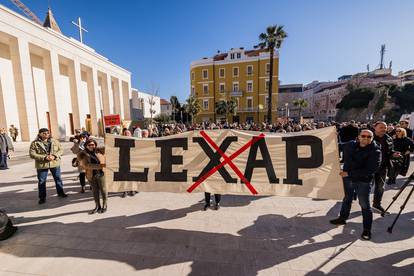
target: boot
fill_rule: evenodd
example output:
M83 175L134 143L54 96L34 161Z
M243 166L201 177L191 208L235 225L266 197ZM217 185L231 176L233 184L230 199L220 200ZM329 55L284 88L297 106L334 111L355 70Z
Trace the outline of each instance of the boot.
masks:
M98 212L101 213L101 214L106 212L107 210L107 205L106 201L104 201L102 207Z
M91 215L101 211L102 208L101 207L99 203L94 206L96 207L87 213Z

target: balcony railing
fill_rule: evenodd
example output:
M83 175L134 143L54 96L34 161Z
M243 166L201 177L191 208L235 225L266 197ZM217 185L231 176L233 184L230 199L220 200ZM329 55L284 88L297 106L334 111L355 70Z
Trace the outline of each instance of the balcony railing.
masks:
M238 107L237 110L239 112L256 112L258 111L258 107L254 108L255 107Z
M234 97L243 96L243 91L239 90L235 90L237 91L230 91L230 95Z

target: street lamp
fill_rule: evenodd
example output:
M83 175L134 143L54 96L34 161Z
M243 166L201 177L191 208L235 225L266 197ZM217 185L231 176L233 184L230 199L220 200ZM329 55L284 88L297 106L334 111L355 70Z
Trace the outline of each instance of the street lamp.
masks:
M288 103L285 103L285 115L287 119L289 116Z

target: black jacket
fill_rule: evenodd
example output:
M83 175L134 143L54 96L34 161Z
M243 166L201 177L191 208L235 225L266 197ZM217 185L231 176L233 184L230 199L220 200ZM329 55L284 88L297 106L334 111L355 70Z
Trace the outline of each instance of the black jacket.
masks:
M374 141L370 144L365 147L360 147L358 141L352 141L345 144L344 153L344 162L343 171L347 172L349 176L352 180L366 182L371 182L374 174L380 166L381 162L381 153L380 146Z
M358 128L351 125L347 125L339 130L340 141L341 143L345 143L356 139L357 138L359 133L359 129Z
M413 152L414 150L414 142L410 139L408 137L404 137L402 138L397 138L393 140L394 146L394 151L397 151L403 154L407 151Z
M394 152L394 145L392 137L387 134L385 134L384 137L386 145L386 148L382 148L380 141L379 142L380 138L378 136L374 135L374 141L380 146L382 154L381 168L390 168L391 166L391 158Z

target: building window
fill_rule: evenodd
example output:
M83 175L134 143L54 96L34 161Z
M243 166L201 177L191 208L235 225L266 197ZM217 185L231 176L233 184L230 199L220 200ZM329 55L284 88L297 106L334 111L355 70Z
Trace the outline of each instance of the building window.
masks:
M203 92L204 94L208 94L208 84L203 84Z
M237 53L237 59L240 59L241 57L241 53Z
M239 90L239 84L240 83L236 82L234 83L233 84L233 91L238 92Z
M194 80L195 78L195 73L193 71L191 74L191 80Z
M247 92L253 92L253 82L252 81L248 81L247 84Z
M269 89L269 80L266 80L265 83L265 90L268 91Z
M233 77L238 77L239 75L239 67L233 67Z
M220 93L224 93L225 91L225 84L224 83L220 83L219 86L219 91Z
M252 109L253 107L253 99L251 98L247 98L246 101L246 105L248 109Z
M204 110L208 110L209 108L209 100L208 99L204 99L203 102L203 108Z
M235 55L234 57L234 53L231 53L230 55L230 59L234 59Z
M252 65L248 65L247 68L247 75L249 76L253 75L253 66Z
M191 93L194 97L195 95L195 89L193 85L191 88Z
M203 72L203 79L208 79L208 71L209 70L205 69L201 72Z
M224 78L225 76L225 68L220 68L219 71L219 76L220 78Z
M268 105L268 96L265 96L265 109L267 109Z
M266 63L266 74L269 74L270 72L270 63Z

